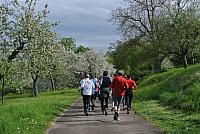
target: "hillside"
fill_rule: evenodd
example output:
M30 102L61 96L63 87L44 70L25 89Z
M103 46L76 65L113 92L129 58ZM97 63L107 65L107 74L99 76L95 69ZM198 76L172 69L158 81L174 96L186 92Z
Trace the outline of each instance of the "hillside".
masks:
M196 66L192 66L185 69L186 68L173 69L167 72L166 72L145 77L144 79L139 82L139 88L136 90L135 95L136 99L143 100L159 100L160 103L167 105L173 106L174 108L181 109L187 111L199 112L200 110L200 65L194 65Z
M196 65L186 68L173 69L163 73L147 76L142 80L138 82L138 87L134 94L133 109L135 112L143 117L147 120L152 122L156 126L160 127L162 131L168 134L176 133L177 134L181 133L182 134L200 134L200 65Z

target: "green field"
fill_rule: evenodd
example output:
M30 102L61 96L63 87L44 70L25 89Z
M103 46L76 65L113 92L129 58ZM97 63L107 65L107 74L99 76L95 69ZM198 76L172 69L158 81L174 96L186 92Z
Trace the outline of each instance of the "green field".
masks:
M200 134L200 75L200 65L196 65L186 68L173 69L163 73L151 75L146 77L142 80L138 82L139 88L135 92L133 108L136 112L144 117L148 120L153 121L155 125L160 127L164 132L171 134L171 133L192 134Z
M7 97L5 101L5 104L1 105L0 106L0 134L41 134L50 126L50 122L52 122L59 113L72 104L80 95L77 90L78 89L69 89L67 90L50 92L46 93L42 93L37 97L28 97L24 96L14 97Z
M158 101L135 101L133 104L134 109L136 112L136 114L140 115L146 119L147 120L151 122L156 126L158 127L164 132L168 134L200 134L200 113L186 113L179 110L173 109L169 107L163 106L158 103Z

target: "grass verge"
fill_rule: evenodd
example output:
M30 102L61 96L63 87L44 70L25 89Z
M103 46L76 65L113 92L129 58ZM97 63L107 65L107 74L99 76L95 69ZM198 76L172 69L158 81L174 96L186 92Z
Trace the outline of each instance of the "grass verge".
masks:
M21 97L6 99L6 100L5 104L1 105L0 106L0 134L42 134L49 126L51 121L62 111L66 108L70 106L80 95L76 89L70 89L62 91L57 91L45 93L41 93L38 97L25 97L19 98Z
M159 104L158 101L154 101L150 100L151 101L134 101L133 104L133 108L136 113L143 117L147 120L151 122L156 126L160 128L164 133L169 134L200 134L200 113L196 113L192 112L190 113L183 111L172 109L168 107L165 106L165 107Z

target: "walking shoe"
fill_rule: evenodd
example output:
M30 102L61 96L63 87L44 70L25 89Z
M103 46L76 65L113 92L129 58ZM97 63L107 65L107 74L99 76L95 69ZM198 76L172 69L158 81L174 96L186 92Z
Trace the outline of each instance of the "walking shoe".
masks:
M120 118L118 116L116 120L119 121L120 121Z
M115 111L113 119L116 120L117 120L118 116L118 113L116 112Z
M113 119L116 120L117 120L117 116L114 116Z
M106 110L105 113L106 117L108 114Z
M128 106L124 106L123 109L123 111L129 108L126 107Z
M88 113L86 111L85 116L88 116Z
M131 113L130 112L130 109L128 107L127 109L127 114Z

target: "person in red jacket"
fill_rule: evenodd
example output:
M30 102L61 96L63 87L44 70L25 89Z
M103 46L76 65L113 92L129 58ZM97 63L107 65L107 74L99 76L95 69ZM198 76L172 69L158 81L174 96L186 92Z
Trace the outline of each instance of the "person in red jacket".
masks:
M127 75L127 81L126 81L128 85L128 87L126 91L125 92L125 103L127 106L127 114L129 114L131 108L131 104L133 96L133 92L135 88L136 90L136 84L134 80L132 79L131 79L130 75Z
M125 77L124 79L123 76L124 72L120 70L117 72L117 76L113 78L111 85L111 88L113 88L113 92L114 108L115 111L113 119L116 120L121 120L119 119L120 103L125 93L125 88L126 90L128 86L127 85Z

